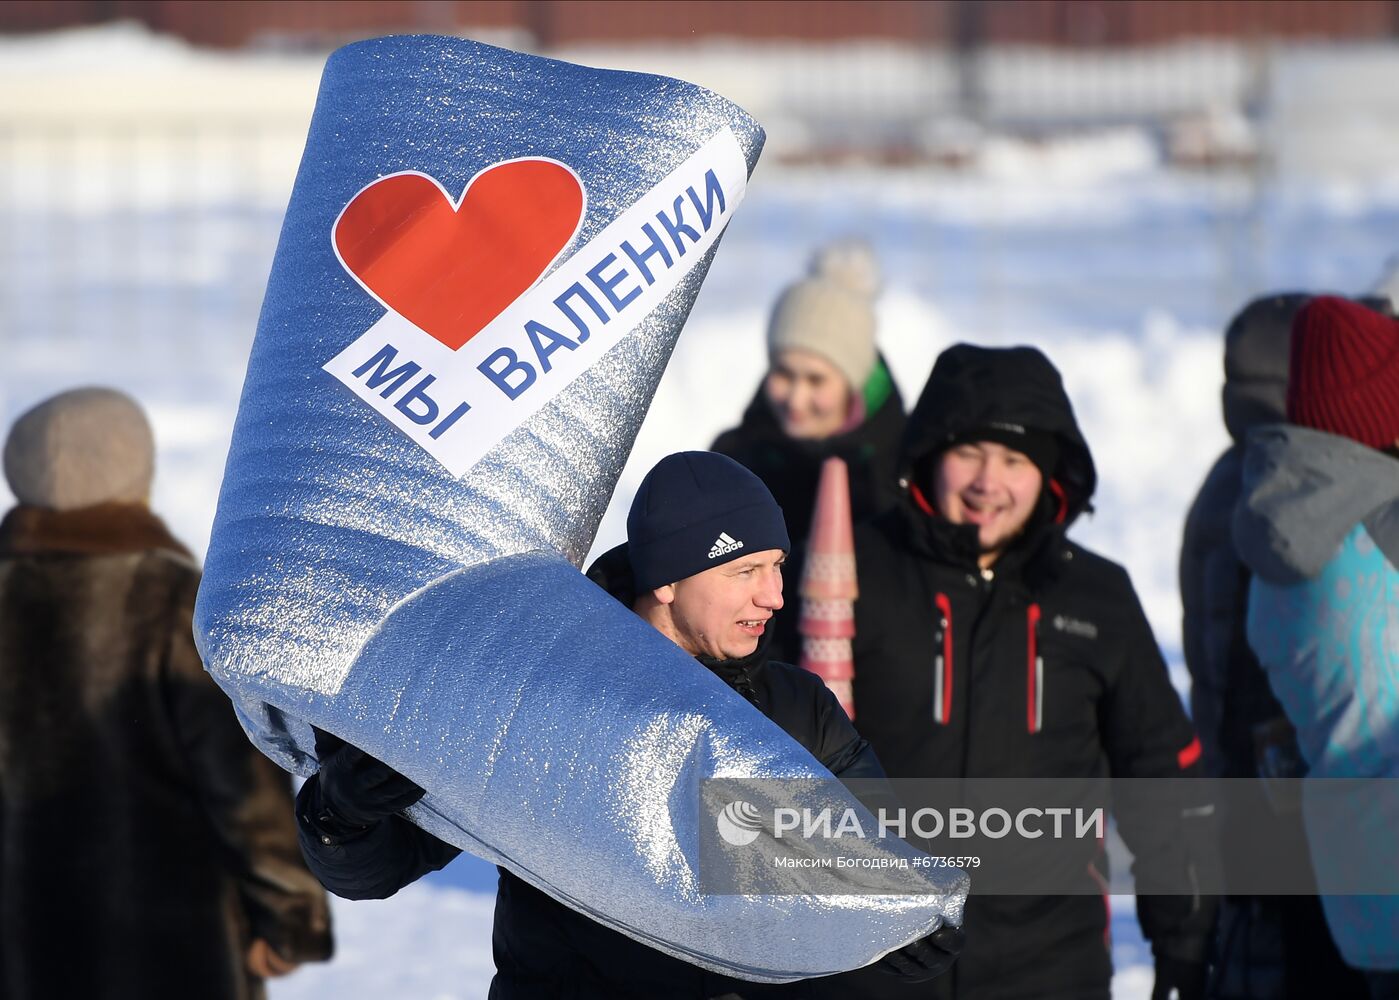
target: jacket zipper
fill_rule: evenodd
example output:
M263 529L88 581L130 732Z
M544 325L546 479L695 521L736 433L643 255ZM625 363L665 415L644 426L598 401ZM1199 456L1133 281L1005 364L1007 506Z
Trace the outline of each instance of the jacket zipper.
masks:
M1041 610L1038 604L1032 602L1027 608L1027 729L1029 733L1036 733L1042 730L1042 710L1044 674L1043 660L1038 651L1038 635Z
M933 718L936 723L949 725L953 691L953 654L952 613L950 600L943 592L935 594L935 602L940 614L938 635L935 640L941 647L935 656Z

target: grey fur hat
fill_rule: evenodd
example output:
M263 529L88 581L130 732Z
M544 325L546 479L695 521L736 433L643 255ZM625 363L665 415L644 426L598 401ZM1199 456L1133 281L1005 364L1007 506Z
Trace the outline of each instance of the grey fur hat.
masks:
M131 397L110 388L92 387L66 391L45 400L18 417L11 429L4 448L4 471L12 491L22 504L63 511L107 503L135 503L147 500L153 479L155 452L153 434L142 408Z
M812 259L809 276L789 286L778 300L771 317L768 330L769 359L773 360L784 350L804 350L825 358L841 372L855 394L860 394L876 363L874 300L880 285L879 266L869 245L859 240L842 240L820 248Z

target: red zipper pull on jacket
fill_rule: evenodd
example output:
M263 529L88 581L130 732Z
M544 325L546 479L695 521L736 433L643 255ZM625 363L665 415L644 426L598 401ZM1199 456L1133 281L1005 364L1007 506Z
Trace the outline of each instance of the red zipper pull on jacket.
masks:
M1038 650L1038 630L1041 617L1041 610L1038 604L1032 602L1027 608L1026 614L1027 638L1027 730L1031 733L1038 733L1042 728L1043 662Z
M952 612L950 599L940 592L935 595L935 603L940 614L938 636L941 641L941 647L935 655L934 678L933 718L936 723L946 724L950 722L953 688L953 655Z

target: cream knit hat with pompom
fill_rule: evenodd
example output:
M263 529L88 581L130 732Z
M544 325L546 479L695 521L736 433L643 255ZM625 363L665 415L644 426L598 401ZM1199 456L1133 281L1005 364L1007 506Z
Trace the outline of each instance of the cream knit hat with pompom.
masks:
M785 289L774 308L768 328L768 345L770 361L784 350L805 350L827 359L844 375L853 393L861 392L876 363L874 299L880 284L879 268L871 247L861 240L842 240L820 248L813 256L809 276Z

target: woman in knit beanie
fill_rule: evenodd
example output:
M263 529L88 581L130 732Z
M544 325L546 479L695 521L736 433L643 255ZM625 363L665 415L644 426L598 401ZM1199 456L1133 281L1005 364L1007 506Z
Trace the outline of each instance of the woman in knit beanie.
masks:
M806 542L822 463L830 456L841 457L849 466L852 513L856 520L875 515L892 504L896 495L895 462L906 416L903 403L875 346L876 324L874 302L880 283L879 269L871 248L863 241L843 240L821 247L814 253L808 274L784 290L774 307L767 332L769 369L739 426L720 435L711 448L742 463L762 479L782 507L795 546Z
M796 439L828 438L861 422L865 413L860 393L876 365L874 301L880 279L871 250L864 243L834 243L818 251L811 263L811 275L785 289L773 310L768 329L769 370L764 386L766 401L786 435Z

